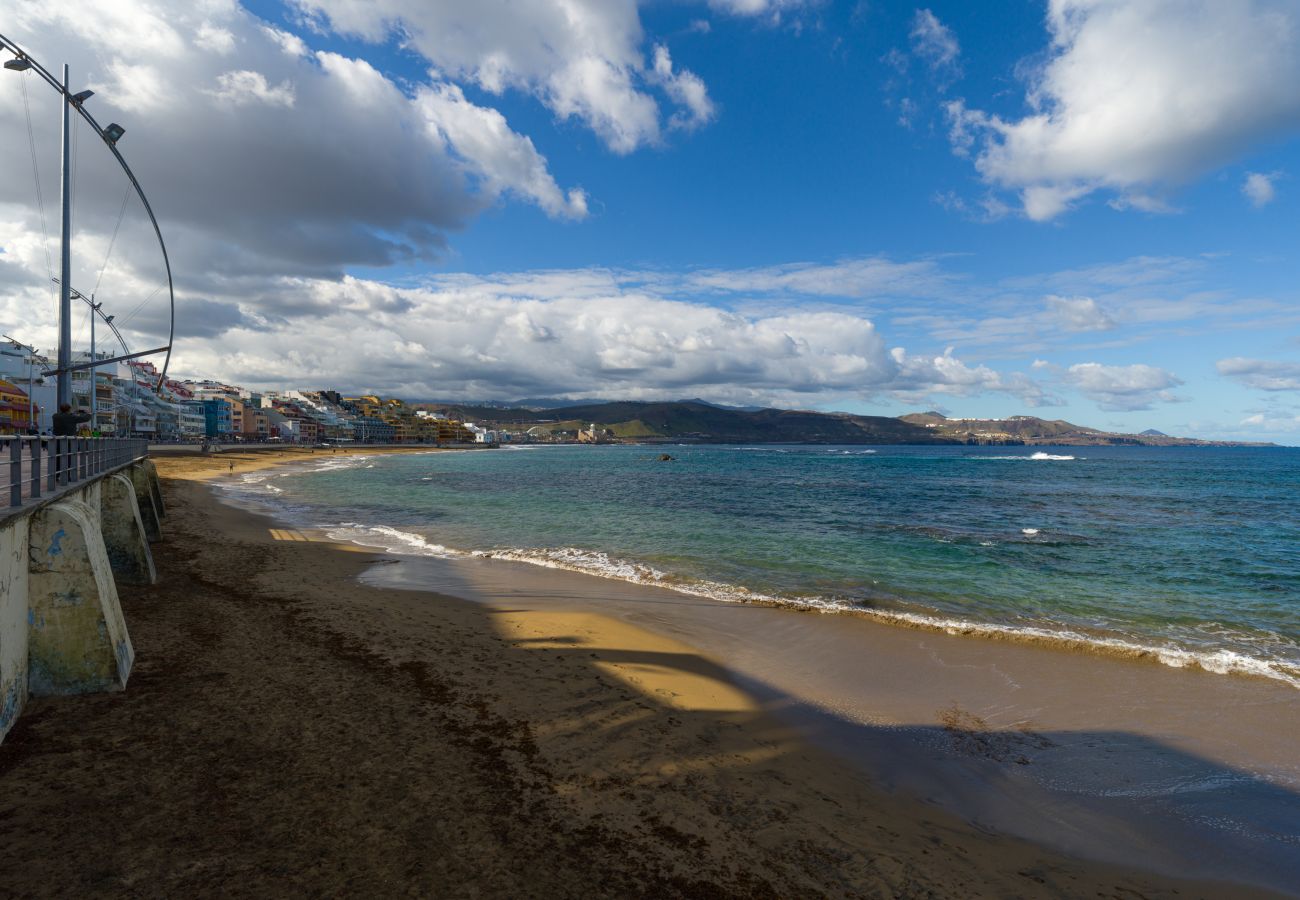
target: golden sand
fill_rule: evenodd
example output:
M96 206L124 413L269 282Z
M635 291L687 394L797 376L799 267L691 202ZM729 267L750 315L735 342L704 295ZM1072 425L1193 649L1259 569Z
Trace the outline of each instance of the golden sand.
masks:
M1182 882L1067 858L1022 841L987 833L918 800L884 791L771 719L726 670L685 642L607 616L484 606L437 594L365 587L355 577L383 557L217 503L203 480L303 457L300 451L157 457L168 507L164 541L155 546L160 584L124 592L123 604L138 658L126 693L36 700L0 749L0 824L9 858L0 894L43 896L817 897L1250 896L1249 891Z

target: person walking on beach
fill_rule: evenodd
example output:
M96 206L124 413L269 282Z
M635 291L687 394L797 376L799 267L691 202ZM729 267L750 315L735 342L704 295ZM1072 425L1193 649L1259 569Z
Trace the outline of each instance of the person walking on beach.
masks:
M234 462L230 461L228 464L228 474L233 477L234 469Z

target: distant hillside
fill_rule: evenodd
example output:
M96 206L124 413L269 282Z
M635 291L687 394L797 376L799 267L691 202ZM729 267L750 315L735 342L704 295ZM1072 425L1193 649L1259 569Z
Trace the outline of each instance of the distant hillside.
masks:
M1031 416L1014 416L1003 419L949 419L936 412L910 414L900 417L904 421L925 428L932 433L961 443L1088 446L1118 445L1167 446L1243 446L1237 442L1204 441L1197 439L1172 437L1150 428L1138 435L1106 432L1060 420L1047 420Z
M898 418L809 411L723 407L699 400L667 402L615 401L547 408L507 407L486 404L420 403L413 406L446 413L451 418L515 430L562 433L570 436L593 423L610 431L617 439L635 441L693 441L718 443L947 444L987 444L1088 446L1111 445L1179 446L1230 446L1239 444L1172 437L1151 430L1140 435L1110 433L1060 420L1047 420L1031 416L1015 416L1004 419L950 419L937 412L913 413Z
M572 431L592 423L608 428L621 438L645 440L693 440L723 443L762 442L791 443L949 443L947 438L937 436L927 429L894 418L771 409L750 410L720 407L700 401L656 402L622 401L545 410L499 409L483 406L421 404L454 417L506 427L544 426L544 430Z

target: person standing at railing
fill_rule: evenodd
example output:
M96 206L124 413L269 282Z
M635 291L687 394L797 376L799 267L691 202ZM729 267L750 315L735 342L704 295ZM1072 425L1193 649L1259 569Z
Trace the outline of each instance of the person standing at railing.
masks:
M52 416L53 424L53 433L55 437L66 436L76 436L78 432L78 424L87 421L91 418L89 412L72 412L70 405L65 403L59 406L59 411Z
M58 437L69 437L78 435L78 424L90 420L90 414L86 412L72 412L71 406L65 403L60 405L59 412L52 415L53 436ZM71 456L65 458L66 446L64 451L57 453L53 461L52 470L55 474L60 484L66 483L67 474L66 470L72 468Z

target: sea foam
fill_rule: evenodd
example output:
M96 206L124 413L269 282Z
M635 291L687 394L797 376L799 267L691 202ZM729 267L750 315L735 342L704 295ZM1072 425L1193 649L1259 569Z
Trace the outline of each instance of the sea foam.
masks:
M821 596L786 597L767 594L736 585L700 579L681 578L642 563L620 559L603 552L572 547L552 548L505 548L464 552L426 543L421 537L380 526L370 530L395 536L392 551L447 558L464 557L505 560L656 587L721 602L754 604L805 611L862 616L888 624L998 640L1040 644L1079 652L1156 662L1173 668L1196 669L1219 675L1247 675L1278 680L1300 690L1300 665L1262 659L1232 650L1201 650L1143 642L1133 638L1088 634L1066 627L1030 626L983 622L924 612L864 607L845 600Z
M327 530L327 535L334 540L381 548L392 553L449 559L463 557L465 553L426 540L418 534L383 525L367 525L351 522L344 522Z
M974 455L966 457L967 459L989 461L1073 461L1077 459L1087 459L1069 455L1050 454L1040 450L1029 455Z

